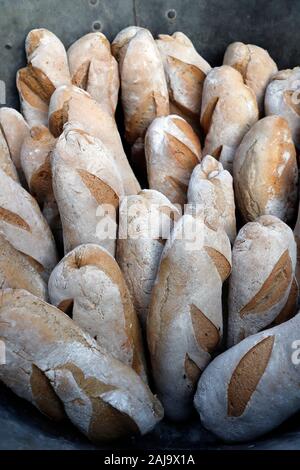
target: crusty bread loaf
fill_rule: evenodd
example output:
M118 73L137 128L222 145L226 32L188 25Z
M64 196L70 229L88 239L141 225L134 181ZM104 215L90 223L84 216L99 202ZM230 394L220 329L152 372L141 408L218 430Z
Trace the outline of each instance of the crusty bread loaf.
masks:
M94 32L85 35L72 44L67 52L72 82L75 85L86 90L109 114L114 115L118 100L119 84L119 74L117 62L111 53L110 43L102 32Z
M224 440L236 442L252 440L270 431L300 409L299 382L299 340L300 314L280 325L249 337L216 358L206 369L200 379L194 402L204 426Z
M21 151L21 165L26 178L27 183L30 193L36 198L49 225L55 235L61 232L61 224L57 205L54 196L52 184L52 176L50 159L50 155L54 148L56 140L52 135L47 127L41 125L30 128L30 133L24 140Z
M276 72L278 72L277 65L266 50L258 46L250 44L245 44L241 42L234 42L228 46L225 52L223 63L224 64L232 66L242 74L245 84L251 88L255 93L260 113L263 117L264 109L264 99L266 87Z
M198 165L194 169L191 176L188 188L188 204L195 208L197 212L201 212L208 226L214 229L221 225L224 229L233 244L236 234L236 229L235 206L233 186L233 180L231 174L226 170L224 170L222 164L210 155L206 155Z
M69 85L71 82L66 52L64 47L60 40L52 33L44 28L31 30L26 37L25 46L26 54L28 63L27 67L20 69L17 74L17 87L19 92L22 112L30 127L42 124L47 126L48 111L48 107L51 96L56 88L62 85Z
M300 146L300 115L299 92L300 67L296 67L292 69L282 70L275 75L273 77L266 90L265 99L265 109L266 115L280 115L286 119L290 127L295 145L299 148Z
M274 215L285 221L291 221L295 213L297 197L297 182L298 178L296 154L290 130L285 119L279 116L268 116L255 123L244 137L236 152L233 168L235 192L237 204L243 217L246 222L254 220L261 215L267 214Z
M185 119L197 130L199 126L199 118L201 107L202 91L204 79L211 68L209 64L198 54L191 41L186 35L181 32L176 32L171 35L160 34L156 43L162 58L169 92L170 109L170 113L179 115Z
M123 364L104 351L91 337L83 332L69 317L59 310L25 291L6 289L0 293L0 308L1 338L6 347L6 363L0 367L0 379L18 395L34 404L42 413L55 420L60 420L66 415L87 437L94 441L106 441L137 432L143 434L151 430L162 417L163 411L160 404L140 378L131 368Z
M220 228L216 231L209 229L200 218L195 218L190 215L184 215L176 224L170 238L165 245L152 294L147 327L147 334L153 374L156 389L165 409L166 416L174 420L185 420L192 411L192 401L195 387L202 372L211 359L211 355L216 349L221 341L223 325L222 314L222 282L230 275L231 263L231 253L230 242L224 230Z
M51 158L51 163L53 179L53 188L61 219L63 229L64 251L68 252L77 246L86 243L97 243L104 247L114 256L115 252L115 242L117 234L117 212L120 198L123 194L123 185L112 155L99 139L93 137L71 123L66 125L63 133L58 140Z
M256 333L269 326L279 317L282 322L295 313L295 301L297 300L297 287L295 291L293 284L296 262L296 245L292 230L283 222L274 216L267 215L259 217L255 222L250 222L242 227L234 243L232 257L232 271L229 282L228 346L232 346L248 336ZM290 306L294 311L290 311L286 306L291 289L294 296L294 304L290 298ZM285 314L280 314L285 307Z
M189 124L182 118L176 115L170 115L168 116L156 118L149 127L145 139L145 149L149 187L163 193L172 203L183 205L187 202L187 192L189 180L194 167L198 164L201 159L201 145L198 137Z
M29 193L10 177L0 168L0 231L15 249L25 254L35 267L40 271L42 276L47 279L51 271L57 262L56 250L52 234L43 216L35 199Z
M124 113L125 125L125 136L127 141L132 145L141 146L147 129L151 122L157 117L169 114L169 100L167 87L162 60L154 40L150 32L146 29L135 26L131 26L122 30L116 37L112 43L112 52L119 64L121 87L121 96ZM133 154L133 159L137 156Z
M201 114L201 125L203 130L206 135L203 155L209 154L220 160L225 169L232 170L232 162L237 147L245 134L249 129L258 119L258 109L254 92L244 84L242 75L235 69L227 65L212 69L208 74L204 82L202 97Z
M128 196L121 201L119 212L119 234L117 244L117 260L122 270L132 298L137 313L144 329L146 328L146 324L151 294L162 252L165 242L172 230L174 221L178 219L180 214L177 208L162 194L154 190L143 190L136 195Z
M110 151L120 173L122 177L125 194L136 194L140 189L139 184L130 166L124 151L119 133L114 118L101 107L96 101L92 99L88 93L77 87L73 86L66 87L62 86L53 95L50 103L49 112L49 127L53 135L57 137L62 133L64 124L68 122L79 124L89 134L100 139L103 143Z
M5 238L3 234L0 234L0 283L1 289L10 288L16 289L18 288L27 290L34 295L47 301L47 285L40 274L39 266L32 263L28 256L14 248L12 244Z
M21 114L13 108L2 107L0 110L0 137L2 141L2 135L6 142L10 157L14 164L20 178L23 184L25 179L22 171L20 159L21 149L24 139L29 135L29 129L28 125Z
M88 333L109 353L122 362L133 368L143 379L147 381L146 371L140 327L124 277L115 259L102 247L93 244L79 245L64 257L52 272L49 281L49 295L52 304L69 313L75 323Z

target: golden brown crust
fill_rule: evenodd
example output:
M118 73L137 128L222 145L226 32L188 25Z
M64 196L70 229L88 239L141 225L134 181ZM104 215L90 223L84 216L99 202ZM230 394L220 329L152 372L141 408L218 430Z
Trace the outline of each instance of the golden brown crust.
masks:
M51 385L49 380L46 376L43 371L38 368L35 364L32 364L32 370L30 378L30 383L32 395L34 400L35 404L40 411L51 419L59 421L65 418L64 408L62 404L55 393Z
M228 278L231 272L231 267L230 263L222 253L212 247L206 246L204 247L207 253L211 258L214 263L216 268L218 271L223 283L227 278Z
M205 316L203 312L194 305L190 305L190 313L194 331L196 339L200 347L205 351L212 353L217 347L220 341L220 333L214 324Z
M102 204L107 204L112 205L116 210L119 205L119 197L117 193L113 189L110 185L107 184L99 178L91 173L87 171L82 169L78 169L77 171L86 186L99 205Z

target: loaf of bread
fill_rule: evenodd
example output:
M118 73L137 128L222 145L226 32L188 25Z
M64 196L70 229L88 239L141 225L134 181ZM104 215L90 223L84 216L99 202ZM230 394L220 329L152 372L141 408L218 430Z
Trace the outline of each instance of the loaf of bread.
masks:
M232 254L232 271L229 282L228 346L232 346L246 337L270 326L277 318L281 323L296 313L295 302L297 302L298 288L293 285L295 273L296 259L296 245L292 230L283 222L274 216L266 215L260 217L254 222L250 222L242 227L235 241ZM290 292L293 299L289 298Z
M197 382L203 370L211 360L212 354L218 347L222 337L223 324L222 313L222 282L230 275L231 265L231 251L230 242L222 227L215 231L207 227L201 218L196 218L186 213L176 224L170 238L165 246L152 294L147 326L148 345L151 357L152 370L157 393L164 406L166 416L173 420L185 420L192 411L192 401Z
M185 119L197 130L199 126L199 118L201 107L202 91L204 79L211 68L209 64L198 54L191 41L186 35L181 32L176 32L171 35L160 34L156 43L162 58L169 92L170 109L170 113L179 115Z
M19 182L19 179L17 171L13 162L10 155L10 150L3 131L2 132L1 125L0 126L0 169L6 173L4 174L6 174L16 182Z
M49 279L49 294L51 303L70 315L74 322L93 337L101 347L117 359L131 367L147 382L146 371L140 327L124 277L115 259L104 249L98 245L92 244L86 244L77 247L66 255L54 269Z
M85 90L90 94L92 98L99 102L103 109L112 115L114 115L118 100L119 84L119 74L117 62L111 53L110 43L102 32L94 32L85 35L72 44L67 52L72 82L75 85Z
M292 220L296 210L298 173L297 168L296 153L291 134L287 121L279 116L268 116L255 123L244 137L236 152L233 168L235 192L237 204L245 222L254 220L261 215L267 214L274 215L287 222Z
M19 396L29 401L52 420L60 420L67 416L80 431L93 441L107 441L130 434L139 433L148 433L163 416L163 411L159 402L152 394L147 386L133 370L108 354L88 335L83 332L68 316L56 308L23 290L6 289L0 293L0 308L1 338L6 346L6 363L0 367L0 380Z
M227 65L212 69L208 74L204 82L202 97L201 114L201 125L204 132L206 134L203 155L209 154L220 160L225 169L232 170L232 162L237 147L245 134L249 129L258 119L258 109L255 95L252 89L245 85L241 74L233 68Z
M117 244L117 260L122 270L132 298L137 313L143 327L145 330L151 294L162 252L165 242L171 232L175 220L179 219L180 214L177 208L162 194L154 190L143 190L136 195L128 196L121 201L119 212L119 234Z
M59 210L63 229L64 251L68 252L79 245L87 243L95 243L105 247L114 257L117 232L117 212L120 198L123 194L123 185L112 155L99 139L93 137L81 129L70 123L65 126L63 134L59 138L52 154L51 161L54 194Z
M61 227L60 218L56 201L54 196L52 184L52 177L50 157L55 145L56 140L52 135L47 127L40 125L31 128L29 134L24 140L21 151L21 165L26 178L27 183L30 193L36 198L47 221L55 236L61 232Z
M258 46L250 44L245 44L241 42L233 42L227 48L224 57L223 64L225 64L233 67L242 74L245 84L252 89L255 93L260 113L263 117L264 109L264 99L266 87L272 78L278 71L277 65L266 50Z
M220 225L226 232L232 244L236 235L236 229L235 206L233 186L233 180L231 174L226 170L224 170L222 164L210 155L206 155L198 165L194 169L191 176L188 188L188 204L195 208L196 212L200 212L204 218L207 225L213 229L215 229Z
M122 178L125 194L135 194L140 191L140 186L130 166L124 151L119 133L114 118L101 107L96 101L92 99L88 93L77 87L73 86L62 86L52 96L49 109L49 128L53 135L57 137L62 133L64 124L68 122L79 124L89 134L101 140L104 145L109 149L116 164Z
M201 159L201 145L198 137L189 124L182 118L176 115L170 115L168 116L156 118L149 127L145 139L145 149L149 187L163 193L172 203L183 205L187 202L187 191L190 177L194 167L198 164Z
M25 47L28 65L24 68L20 69L17 74L17 86L20 98L22 112L30 127L41 124L47 125L49 101L55 89L63 85L69 85L71 82L66 51L61 41L51 32L46 29L41 28L30 31L26 38Z
M57 258L55 244L50 229L43 216L35 199L17 182L0 169L0 231L15 249L26 255L35 268L40 271L44 279L47 279L50 273L57 262Z
M275 75L273 77L266 90L265 99L265 109L266 115L271 115L275 114L284 117L287 121L291 130L294 142L298 149L300 146L300 112L299 91L300 67L296 67L293 69L289 69L280 71Z
M21 114L13 108L2 107L0 110L0 129L1 148L2 146L2 138L4 138L9 152L9 155L15 166L22 183L25 181L24 175L21 167L20 156L21 152L21 148L23 144L24 139L29 135L29 129L28 125Z
M200 379L194 402L204 426L225 441L231 441L236 442L254 439L272 430L300 409L299 382L299 350L297 350L299 339L300 316L299 314L287 322L247 338L215 359L206 369Z
M18 289L24 289L36 296L46 300L48 296L47 291L47 285L42 277L37 263L33 263L25 254L18 250L10 243L8 241L2 233L0 233L0 281L1 289L9 288Z
M131 26L121 30L112 43L112 52L119 64L121 88L121 95L125 124L125 137L129 144L133 145L133 158L143 160L143 142L145 133L148 127L157 116L169 115L169 99L163 64L161 57L151 33L146 29L135 26ZM142 167L144 162L139 161L138 162Z

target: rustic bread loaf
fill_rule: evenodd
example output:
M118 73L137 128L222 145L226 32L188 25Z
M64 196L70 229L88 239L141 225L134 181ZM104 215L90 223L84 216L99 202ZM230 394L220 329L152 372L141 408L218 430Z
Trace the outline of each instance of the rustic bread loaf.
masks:
M93 244L79 245L64 257L52 272L49 281L49 294L51 303L64 311L69 313L75 323L88 333L109 353L117 359L131 367L147 382L146 370L140 327L124 277L115 259L102 247Z
M281 70L275 75L273 77L266 90L265 99L265 109L266 115L280 115L286 119L290 127L295 145L299 148L300 146L300 115L299 92L300 67L296 67L293 69Z
M202 97L201 114L201 118L200 122L203 130L206 135L203 155L209 154L220 160L225 169L232 170L232 162L237 147L245 134L249 129L258 119L258 109L254 92L248 87L244 83L242 75L235 69L227 65L212 69L208 74L204 82Z
M187 196L189 204L202 214L207 225L215 230L219 225L223 227L231 242L233 244L236 234L235 203L234 199L233 182L231 174L226 170L224 170L222 164L210 155L206 155L198 165L193 170L189 183Z
M58 140L51 157L54 196L58 206L63 229L64 251L68 252L77 246L86 243L96 243L104 247L114 256L117 232L117 212L120 198L123 194L123 185L112 155L99 139L93 137L71 123L65 126L64 131Z
M109 114L114 115L118 101L119 83L119 74L117 62L111 53L110 43L102 32L94 32L85 35L72 44L67 52L72 82L75 85L86 90Z
M80 125L84 131L101 140L104 145L109 149L112 154L112 158L115 162L122 178L125 194L135 194L140 190L140 186L130 166L124 151L119 133L114 118L101 107L96 101L92 99L88 93L77 87L73 86L62 86L52 96L49 109L49 128L53 135L57 137L62 133L64 124L68 122L73 122Z
M231 441L236 442L254 439L272 430L300 409L299 382L299 350L295 351L299 346L300 314L280 325L249 337L216 358L206 369L200 379L194 402L204 426L225 441Z
M187 192L189 180L194 167L198 164L201 159L201 145L198 137L189 124L182 118L176 115L170 115L168 116L156 118L149 127L145 139L145 149L149 187L163 193L172 203L183 205L187 202Z
M147 326L147 334L154 381L158 395L164 406L166 416L174 420L185 420L192 411L192 403L195 387L202 372L211 359L211 355L216 349L221 341L223 325L222 314L222 282L230 275L231 263L231 253L230 242L224 230L220 228L216 231L209 229L201 218L195 218L190 215L184 215L176 224L170 238L165 246L152 294Z
M267 214L274 215L287 222L291 221L295 213L297 198L297 182L298 178L296 154L290 130L286 120L279 116L268 116L255 123L244 137L236 152L233 168L235 192L237 204L243 217L246 222L254 220L261 215Z
M285 321L288 317L296 313L295 306L297 299L297 291L292 284L295 275L296 257L296 245L292 230L283 222L274 216L266 215L258 218L255 222L251 222L242 227L234 243L232 257L232 271L229 281L228 345L232 346L248 336L256 333L269 326L279 317L281 322ZM288 300L292 311L285 307ZM290 291L294 298L294 303L289 297ZM285 315L280 313L285 308Z
M51 32L46 29L41 28L32 30L28 33L25 43L25 47L28 65L24 68L20 69L17 74L17 87L19 92L22 112L30 127L42 124L47 126L48 110L49 102L54 90L62 85L69 85L71 82L66 52L64 47L60 40Z
M9 155L15 166L22 183L25 181L24 175L21 166L20 158L21 150L22 145L24 140L29 134L29 129L28 125L21 114L13 108L3 107L0 110L0 129L1 148L2 146L2 138L5 139Z
M39 266L32 263L28 256L14 248L2 234L0 234L0 283L1 289L10 288L16 289L17 288L24 289L36 296L42 298L43 300L47 300L47 285L40 274Z
M159 402L151 393L149 388L131 368L123 364L104 351L91 337L83 332L67 315L47 303L23 290L14 290L6 289L0 293L0 309L1 337L6 346L6 363L0 367L0 380L19 396L29 401L43 413L54 420L61 420L65 415L92 441L108 441L128 434L149 432L162 417L163 411Z
M143 158L141 149L145 133L151 122L157 117L169 114L169 100L167 87L162 60L154 40L150 32L146 29L134 26L131 26L122 30L116 37L112 43L112 52L119 64L121 87L121 96L124 113L125 127L125 137L129 144L134 145L139 149L139 155L135 154L135 150L133 150L133 158Z
M170 109L170 113L179 115L188 121L194 128L198 129L199 125L199 118L201 107L202 90L204 80L211 67L197 52L189 38L181 32L176 32L171 35L160 34L156 43L162 58L169 92Z
M225 52L223 63L233 67L242 74L245 84L255 92L257 102L261 116L263 116L264 110L264 99L266 87L272 78L278 71L277 65L266 50L258 46L250 44L245 44L241 42L234 42L228 46Z
M169 235L173 227L174 220L178 219L180 215L178 209L162 194L154 190L143 190L136 195L124 197L120 205L119 214L119 234L117 242L117 260L120 266L132 297L135 308L143 328L145 329L151 294L162 252L165 242Z

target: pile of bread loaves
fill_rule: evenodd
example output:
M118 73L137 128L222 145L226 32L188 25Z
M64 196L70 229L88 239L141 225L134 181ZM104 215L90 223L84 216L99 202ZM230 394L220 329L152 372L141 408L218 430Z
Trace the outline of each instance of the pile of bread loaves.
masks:
M26 39L27 66L16 73L22 114L11 108L0 108L0 339L5 346L5 363L0 366L0 380L54 421L68 419L93 441L109 440L135 433L148 433L164 416L175 421L188 420L197 409L204 426L226 441L249 440L269 431L300 409L300 365L295 354L300 343L300 316L297 312L298 301L297 240L300 235L300 217L297 225L298 175L296 148L300 146L299 68L278 72L275 62L263 48L236 42L227 47L222 66L213 69L196 51L188 37L179 32L154 39L148 29L132 26L121 31L111 44L101 32L90 33L73 43L67 52L59 39L47 29L31 30ZM132 165L127 159L115 118L120 89L126 148ZM148 179L148 189L141 189L137 176Z

